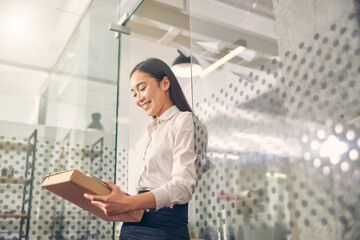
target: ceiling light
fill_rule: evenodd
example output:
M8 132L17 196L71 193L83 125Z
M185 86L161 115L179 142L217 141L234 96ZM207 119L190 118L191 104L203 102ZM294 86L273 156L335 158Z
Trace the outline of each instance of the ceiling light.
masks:
M323 142L322 146L320 148L319 152L321 157L328 157L330 158L330 162L335 165L336 164L340 161L340 156L348 150L348 147L346 143L341 141L333 135L330 135L327 139L327 140Z
M214 70L230 60L234 57L236 56L245 50L246 48L242 46L239 46L217 61L212 64L201 72L199 75L200 77L204 77L205 76Z
M192 57L186 57L179 49L178 51L180 55L175 59L175 60L171 68L174 73L176 77L185 78L189 78L192 76L197 76L202 70L202 68L197 59L191 56Z
M5 15L4 20L4 26L7 34L17 37L25 35L28 30L29 32L29 21L26 16L27 15L21 14L11 13L7 15Z
M285 179L287 178L287 174L275 172L266 172L266 177L275 178L280 178Z

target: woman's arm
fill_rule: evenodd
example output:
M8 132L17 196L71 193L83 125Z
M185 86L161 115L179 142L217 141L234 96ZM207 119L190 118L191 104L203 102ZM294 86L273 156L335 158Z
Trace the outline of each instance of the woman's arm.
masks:
M127 195L123 192L113 182L109 181L103 181L111 188L112 192L108 195L101 196L97 195L84 194L84 197L92 201L91 203L103 210L106 215L111 216L118 215L127 212L140 209L146 209L155 208L156 206L155 198L152 192L148 192L141 194L131 196Z
M152 190L156 200L156 208L157 210L163 207L168 207L172 208L174 204L184 204L190 201L195 190L197 177L196 170L196 154L194 151L194 124L191 112L184 112L171 123L173 127L172 131L174 135L174 145L172 149L173 154L172 157L173 164L171 173L172 179L165 184Z

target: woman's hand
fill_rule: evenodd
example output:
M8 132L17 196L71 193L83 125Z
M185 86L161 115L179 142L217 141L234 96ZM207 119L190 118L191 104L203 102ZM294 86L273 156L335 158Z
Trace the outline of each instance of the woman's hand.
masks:
M111 188L111 192L110 194L101 196L97 195L84 194L84 197L92 201L91 202L91 203L103 210L106 215L109 216L119 215L119 214L130 211L132 207L128 204L132 202L130 200L130 196L127 195L120 190L120 188L115 185L112 181L108 181L104 180L103 182L104 182Z

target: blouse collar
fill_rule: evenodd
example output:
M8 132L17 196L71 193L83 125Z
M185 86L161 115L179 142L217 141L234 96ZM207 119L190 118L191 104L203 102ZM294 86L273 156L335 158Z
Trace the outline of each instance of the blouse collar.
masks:
M164 122L168 120L173 117L176 113L180 112L180 111L175 104L173 106L166 110L160 117L155 119L147 126L147 130L149 135L156 130L158 125L160 125Z

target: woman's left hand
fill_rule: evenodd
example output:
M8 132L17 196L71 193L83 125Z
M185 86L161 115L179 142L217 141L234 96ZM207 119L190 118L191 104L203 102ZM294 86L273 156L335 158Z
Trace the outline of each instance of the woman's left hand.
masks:
M117 186L111 181L104 180L103 182L105 182L111 189L111 193L107 195L99 196L101 195L96 195L84 194L84 197L92 201L91 202L91 203L103 210L106 215L109 216L119 215L119 214L130 211L129 210L129 201L129 196L122 192L120 188Z

